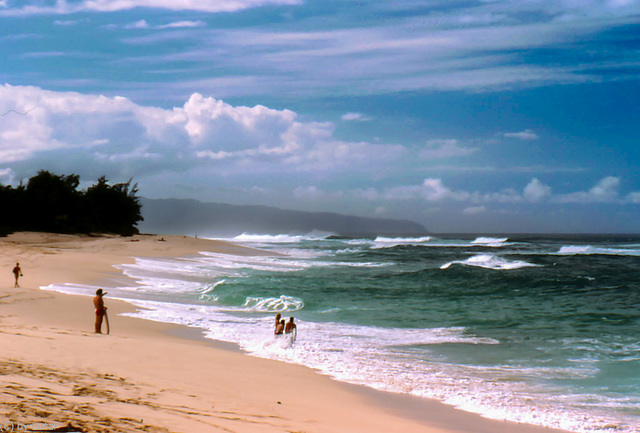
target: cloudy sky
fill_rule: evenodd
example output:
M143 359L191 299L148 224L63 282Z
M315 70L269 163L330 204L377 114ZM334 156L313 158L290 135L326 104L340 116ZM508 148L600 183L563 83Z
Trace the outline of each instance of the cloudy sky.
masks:
M152 198L194 198L202 201L269 205L285 208L411 219L436 232L640 232L640 0L0 0L0 183L14 185L46 168L59 174L78 173L86 186L105 174L112 182L134 179L144 196Z

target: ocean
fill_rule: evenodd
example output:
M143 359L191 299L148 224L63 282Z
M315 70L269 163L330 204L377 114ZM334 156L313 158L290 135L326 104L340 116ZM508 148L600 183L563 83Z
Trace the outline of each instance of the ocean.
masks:
M135 264L116 266L139 284L135 286L109 288L109 296L124 299L143 309L131 315L145 319L180 324L202 329L207 338L235 343L250 355L310 366L335 379L387 391L431 398L484 416L582 432L640 432L640 236L513 236L497 237L443 235L415 238L343 238L314 233L304 236L243 234L228 241L277 253L270 256L234 256L206 253L186 258L137 258ZM273 336L274 314L295 317L298 329L297 340ZM92 295L96 287L59 285L47 289Z

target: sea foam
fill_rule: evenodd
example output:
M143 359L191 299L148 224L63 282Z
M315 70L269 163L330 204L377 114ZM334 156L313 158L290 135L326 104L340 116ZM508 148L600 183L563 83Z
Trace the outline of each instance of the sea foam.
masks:
M511 261L492 254L482 254L473 256L466 260L454 261L449 262L441 266L440 269L446 269L455 264L458 264L468 266L479 267L487 269L500 270L507 270L518 269L526 267L535 267L537 265L522 261L517 260Z

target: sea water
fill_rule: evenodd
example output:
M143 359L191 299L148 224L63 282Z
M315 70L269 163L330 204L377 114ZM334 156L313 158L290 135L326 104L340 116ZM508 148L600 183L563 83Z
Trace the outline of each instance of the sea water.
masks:
M109 288L109 296L124 299L142 308L132 316L201 328L208 338L236 343L251 355L310 366L338 380L393 392L427 397L492 418L516 421L582 432L640 432L640 238L616 236L566 237L474 237L454 236L356 239L319 236L263 236L246 234L229 240L233 242L269 251L274 255L238 256L209 253L187 258L137 258L134 264L117 266L138 284ZM294 316L299 330L296 341L273 336L274 315ZM93 294L95 287L64 285L47 288L66 292Z

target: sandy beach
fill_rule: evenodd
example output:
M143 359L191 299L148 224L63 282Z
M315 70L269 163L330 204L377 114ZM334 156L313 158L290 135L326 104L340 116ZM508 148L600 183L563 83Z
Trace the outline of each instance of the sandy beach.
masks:
M132 305L104 297L109 313L111 334L107 335L93 334L94 313L91 298L41 290L50 284L73 283L112 286L127 280L113 265L133 262L134 257L181 257L197 255L200 251L253 255L265 252L222 242L178 236L95 237L30 233L17 233L0 239L0 267L5 270L0 283L0 376L3 386L0 402L0 427L9 425L33 431L67 427L66 431L107 432L312 432L551 433L560 431L521 424L490 420L428 400L380 392L337 382L308 368L249 356L229 345L202 339L197 330L121 316L125 312L136 311ZM11 269L19 261L24 275L20 280L20 288L15 288Z

